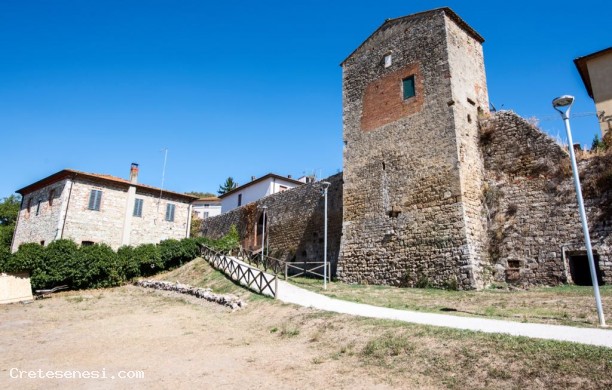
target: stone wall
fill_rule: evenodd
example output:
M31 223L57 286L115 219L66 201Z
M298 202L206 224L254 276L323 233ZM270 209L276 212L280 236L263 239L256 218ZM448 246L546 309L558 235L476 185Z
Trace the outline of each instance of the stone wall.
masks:
M438 9L386 22L343 62L344 184L344 216L342 249L339 262L339 277L344 281L407 286L426 285L442 286L449 285L467 289L480 287L484 284L477 244L481 235L485 236L478 190L461 184L468 178L475 180L482 171L477 148L477 106L487 108L486 83L479 37L463 25L459 26L451 10ZM414 69L416 96L403 100L401 79ZM386 67L383 58L389 54L392 58L391 65ZM384 107L395 107L392 114Z
M550 137L514 113L505 111L497 113L483 120L481 124L481 144L486 172L486 181L483 188L490 241L489 248L495 280L521 285L553 285L573 281L570 260L571 254L583 254L585 249L568 152ZM603 282L612 283L611 243L612 223L608 210L612 195L609 190L599 191L594 184L601 173L601 159L606 156L590 156L585 154L580 163L581 177L593 248L598 257Z
M69 190L69 180L62 180L23 196L12 245L12 251L16 252L22 243L31 242L43 244L47 244L56 239L61 233L62 226L60 222L60 217L62 214L62 206L67 198Z
M70 239L79 244L83 242L104 243L116 250L123 245L123 230L127 215L131 220L129 239L129 245L135 246L145 243L157 243L165 239L181 239L186 237L188 225L190 221L189 204L186 200L167 192L163 194L160 203L159 192L141 187L137 187L136 198L143 199L142 217L136 217L132 215L134 204L128 201L128 185L106 181L94 180L77 176L53 183L24 195L17 224L12 250L16 251L21 243L32 242L47 245L55 239ZM90 193L94 188L103 192L99 211L88 209ZM166 204L175 204L174 222L165 221Z
M243 247L254 250L261 248L261 236L257 231L257 224L261 221L262 213L260 206L267 205L268 229L266 233L270 256L296 262L323 260L324 199L323 199L321 182L316 182L271 195L218 216L202 220L201 235L213 238L219 238L228 232L231 225L237 226ZM335 274L336 263L340 249L343 210L342 205L342 174L337 174L324 180L331 183L328 192L328 259L332 267L332 274Z

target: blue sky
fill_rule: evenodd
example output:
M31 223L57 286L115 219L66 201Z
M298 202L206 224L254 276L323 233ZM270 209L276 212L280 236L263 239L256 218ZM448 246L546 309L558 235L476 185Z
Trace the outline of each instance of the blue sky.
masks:
M240 184L269 172L297 176L314 171L326 177L342 169L341 61L387 19L448 5L485 38L484 49L490 100L499 109L511 109L525 117L540 117L540 126L553 135L564 134L563 124L549 102L560 94L576 95L573 112L582 114L571 120L575 141L589 146L598 129L593 101L588 97L572 59L609 47L612 34L602 15L611 11L608 1L554 2L518 1L509 2L423 1L199 1L129 1L1 0L0 5L0 130L3 162L0 167L0 199L22 187L64 168L128 177L130 162L140 163L140 183L160 186L164 156L162 149L169 149L164 188L176 191L214 191L230 175Z

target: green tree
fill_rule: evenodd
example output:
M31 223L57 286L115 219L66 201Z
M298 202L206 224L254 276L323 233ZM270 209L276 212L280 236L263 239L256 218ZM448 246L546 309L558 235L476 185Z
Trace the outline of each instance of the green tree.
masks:
M602 151L606 150L608 145L606 144L605 140L600 140L599 136L596 134L594 137L593 142L592 140L591 150L596 151Z
M233 189L237 188L237 184L233 179L232 177L228 177L225 182L221 185L220 186L218 192L219 195L222 195L233 190Z
M11 196L4 198L0 202L0 247L6 248L10 248L15 227L16 222L20 208L21 200L19 196L11 195Z

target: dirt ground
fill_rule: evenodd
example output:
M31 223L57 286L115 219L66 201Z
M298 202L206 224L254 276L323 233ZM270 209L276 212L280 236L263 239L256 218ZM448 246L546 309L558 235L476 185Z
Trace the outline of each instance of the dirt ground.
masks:
M362 319L291 306L242 292L248 307L233 312L225 307L172 293L155 291L132 286L111 289L65 292L32 303L0 306L0 388L23 389L50 388L110 388L297 389L528 388L612 388L612 350L601 348L420 326L380 320ZM184 270L166 276L167 280L214 285L223 291L238 289L198 262ZM39 378L48 371L53 375L97 375L106 377L97 379ZM208 279L196 283L202 272L208 273ZM118 377L138 374L144 377L129 379Z

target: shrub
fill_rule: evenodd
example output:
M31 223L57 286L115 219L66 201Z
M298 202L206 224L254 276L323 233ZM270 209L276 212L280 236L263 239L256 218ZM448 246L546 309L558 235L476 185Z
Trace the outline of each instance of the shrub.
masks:
M161 241L158 247L164 269L172 268L177 265L181 264L183 256L182 246L180 241L173 239L169 239L167 240Z
M109 287L118 285L121 281L118 263L118 255L107 244L96 244L89 246L82 246L79 250L77 258L78 264L74 267L71 282L71 287L76 288L86 288Z
M0 272L8 272L7 267L8 267L11 260L11 254L9 249L5 247L0 247Z
M158 248L155 244L143 244L133 249L133 258L136 264L138 264L140 272L140 276L149 276L164 269L164 264L160 255L160 252Z
M123 281L127 281L140 276L140 264L136 259L134 253L134 248L130 246L123 246L118 249L117 253L118 271L120 277Z
M74 277L79 278L78 273L81 267L79 256L79 249L76 243L70 240L64 239L51 242L44 250L45 255L43 260L45 269L47 276L46 284L44 288L48 288L60 285L67 285L72 287Z
M5 264L5 269L10 272L21 271L29 271L32 288L37 289L45 288L50 284L45 262L45 248L37 243L25 243L20 246L17 252L12 255Z

